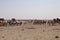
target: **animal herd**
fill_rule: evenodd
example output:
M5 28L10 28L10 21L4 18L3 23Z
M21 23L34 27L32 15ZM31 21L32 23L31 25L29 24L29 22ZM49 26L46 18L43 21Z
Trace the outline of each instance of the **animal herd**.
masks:
M0 26L13 26L17 25L17 26L22 24L22 22L20 21L16 21L14 18L10 20L5 20L4 18L0 18Z
M50 20L34 20L33 24L41 24L39 25L44 24L45 24L53 26L56 24L60 24L60 19L58 18Z
M5 20L4 18L0 18L0 26L16 26L14 25L19 26L21 26L23 23L23 21L25 21L24 24L26 24L28 21L28 23L32 23L34 25L40 24L39 25L45 24L52 25L52 26L56 24L60 24L60 19L58 18L51 20L24 20L20 21L22 20L17 20L13 18L10 20Z

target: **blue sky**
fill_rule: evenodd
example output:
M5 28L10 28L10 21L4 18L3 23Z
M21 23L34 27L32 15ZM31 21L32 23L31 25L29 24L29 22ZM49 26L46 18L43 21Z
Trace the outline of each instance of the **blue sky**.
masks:
M60 0L0 0L0 17L3 17L7 19L11 18L24 19L45 19L58 18L56 17L60 18Z

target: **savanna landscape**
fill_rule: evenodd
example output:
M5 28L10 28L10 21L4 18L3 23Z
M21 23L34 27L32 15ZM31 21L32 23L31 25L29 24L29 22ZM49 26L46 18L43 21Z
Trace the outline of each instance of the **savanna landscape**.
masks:
M38 19L32 20L18 20L13 18L10 20L5 20L4 18L0 18L0 40L60 40L60 19L58 18L50 20L36 20Z
M0 40L60 40L60 0L0 0Z

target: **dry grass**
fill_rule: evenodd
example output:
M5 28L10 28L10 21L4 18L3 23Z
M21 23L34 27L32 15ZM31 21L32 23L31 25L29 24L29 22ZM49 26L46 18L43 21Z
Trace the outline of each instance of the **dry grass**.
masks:
M60 40L60 25L55 26L51 26L45 25L46 26L42 25L31 25L27 24L27 25L18 26L14 26L13 28L13 26L9 27L10 26L6 27L0 27L0 40ZM29 31L29 29L30 29L30 30ZM33 29L33 30L32 31L32 29Z

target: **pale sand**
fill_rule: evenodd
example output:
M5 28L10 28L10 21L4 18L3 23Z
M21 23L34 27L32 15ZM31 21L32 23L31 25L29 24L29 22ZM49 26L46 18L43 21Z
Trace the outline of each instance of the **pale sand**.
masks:
M60 25L54 26L42 25L37 25L25 24L27 25L17 26L12 26L4 27L0 27L0 40L60 40ZM58 36L56 39L55 36Z

